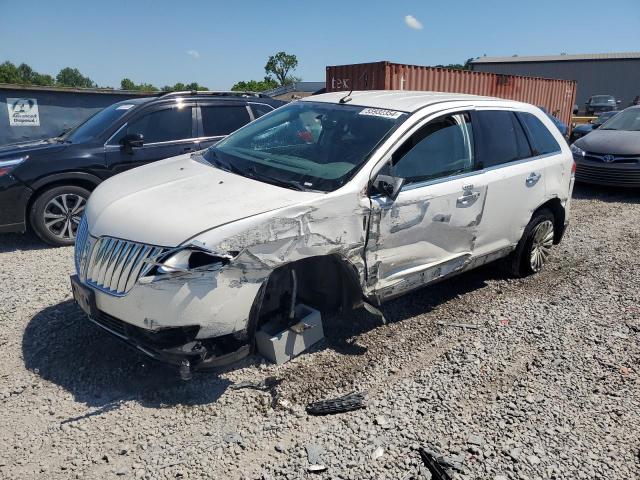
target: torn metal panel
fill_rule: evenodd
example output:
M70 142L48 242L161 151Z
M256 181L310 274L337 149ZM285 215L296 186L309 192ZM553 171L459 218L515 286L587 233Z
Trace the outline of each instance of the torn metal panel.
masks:
M393 203L381 197L373 199L372 214L372 231L366 252L369 269L369 291L381 298L393 296L431 282L462 268L474 249L479 226L483 215L487 191L486 185L476 186L465 184L465 178L454 182L435 185L416 186L403 190Z

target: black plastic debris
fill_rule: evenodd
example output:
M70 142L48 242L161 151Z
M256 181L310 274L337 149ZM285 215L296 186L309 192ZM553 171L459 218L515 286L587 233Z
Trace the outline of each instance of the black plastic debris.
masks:
M431 474L434 480L453 480L454 470L461 471L461 465L455 463L440 455L436 450L428 448L422 447L418 449L423 462Z
M267 377L260 381L243 381L230 385L229 388L233 390L245 389L268 390L279 383L279 380L275 377Z
M324 415L341 413L355 410L363 408L366 408L365 401L366 392L353 392L344 396L333 399L329 399L311 403L307 405L306 410L310 415Z

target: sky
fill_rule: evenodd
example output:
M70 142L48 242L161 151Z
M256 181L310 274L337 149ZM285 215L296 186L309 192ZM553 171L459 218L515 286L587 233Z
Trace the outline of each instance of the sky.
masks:
M325 66L386 60L394 62L424 65L463 63L467 58L481 56L536 55L640 51L640 0L574 0L376 0L360 1L308 0L234 1L52 0L0 0L0 62L27 63L38 72L56 74L63 66L75 67L102 86L118 87L123 77L160 86L196 82L213 89L228 89L237 81L264 78L264 66L269 55L282 51L296 55L299 61L295 75L307 81L324 81Z

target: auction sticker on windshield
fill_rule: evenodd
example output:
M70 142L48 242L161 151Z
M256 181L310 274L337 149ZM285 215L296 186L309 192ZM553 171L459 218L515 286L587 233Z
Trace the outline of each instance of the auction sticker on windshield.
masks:
M358 114L361 115L374 116L387 118L396 119L400 117L404 113L397 111L384 109L374 108L365 108Z

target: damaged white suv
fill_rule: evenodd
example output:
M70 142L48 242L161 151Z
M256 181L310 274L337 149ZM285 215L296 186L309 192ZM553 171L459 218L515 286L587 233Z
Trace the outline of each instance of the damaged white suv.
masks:
M540 109L527 104L477 96L420 92L369 91L318 95L284 106L243 127L206 151L178 156L123 173L101 184L90 197L77 237L75 259L77 274L72 277L73 295L92 321L154 358L188 369L230 362L251 352L255 333L267 319L287 318L297 301L327 313L363 305L372 310L386 300L502 257L515 276L539 272L567 225L575 165L569 148L557 129Z

